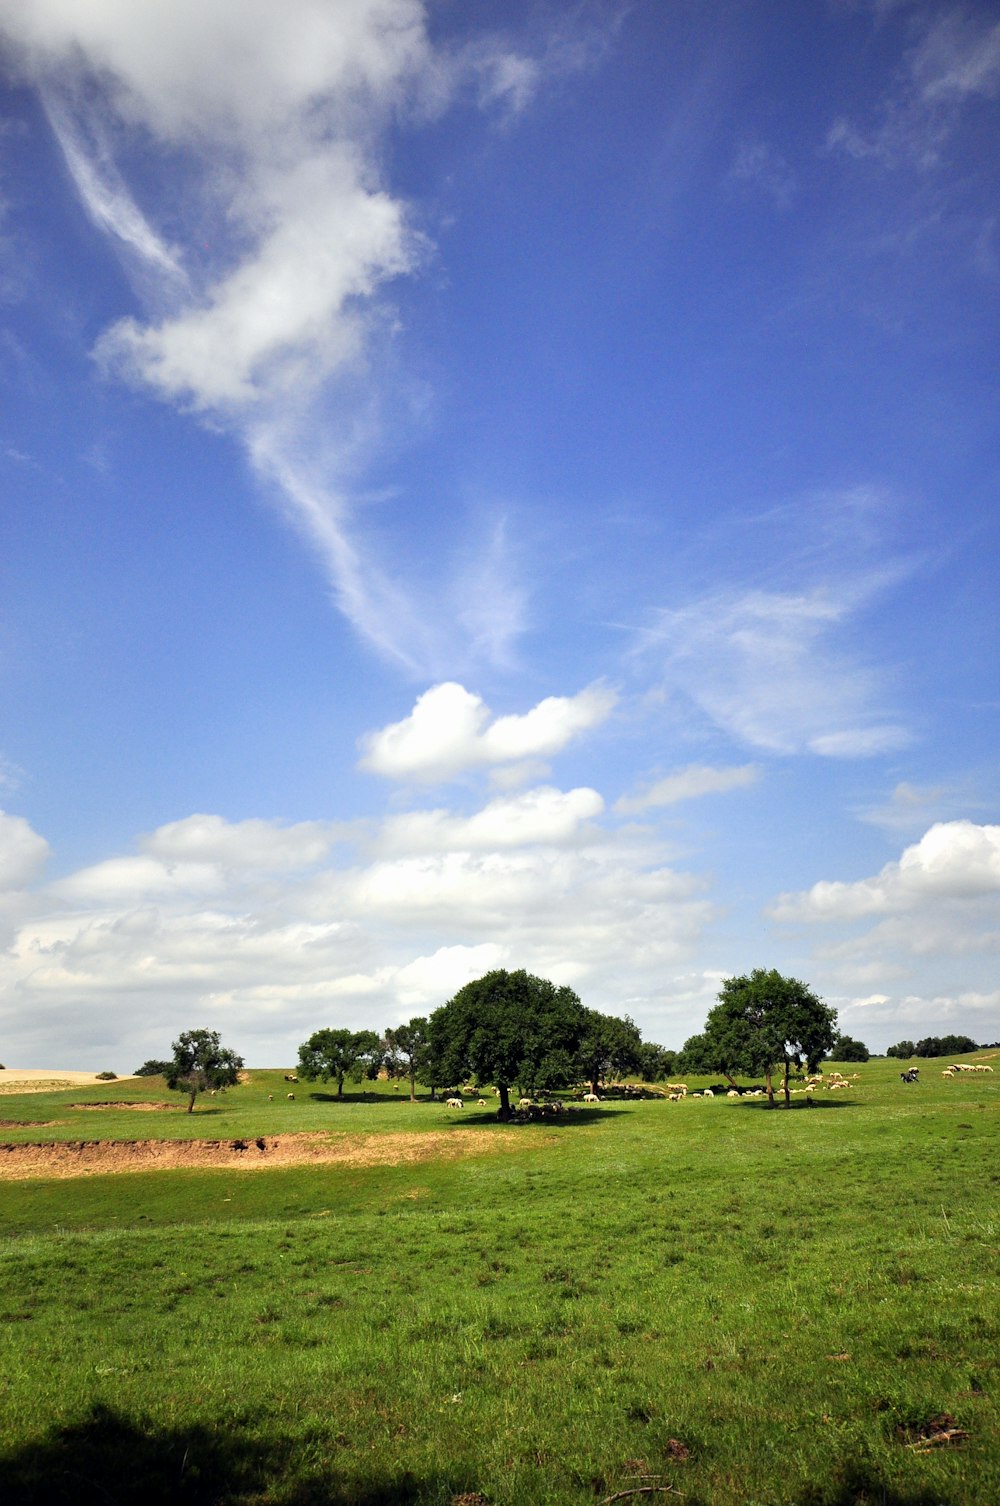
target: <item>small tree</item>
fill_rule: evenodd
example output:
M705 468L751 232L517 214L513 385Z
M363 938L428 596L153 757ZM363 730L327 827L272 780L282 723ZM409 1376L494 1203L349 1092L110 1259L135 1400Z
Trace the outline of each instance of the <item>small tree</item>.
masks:
M386 1029L384 1037L386 1062L399 1063L409 1079L411 1103L416 1101L415 1087L418 1074L428 1065L429 1041L428 1022L425 1017L414 1017L408 1023Z
M908 1060L912 1058L915 1054L915 1048L913 1040L903 1040L888 1048L886 1053L887 1057Z
M661 1081L671 1076L677 1068L678 1053L651 1042L644 1042L640 1044L639 1057L639 1071L643 1082L650 1083Z
M620 1076L640 1070L642 1044L639 1030L629 1017L621 1018L586 1008L584 1032L578 1049L576 1063L578 1074L588 1080L592 1093L597 1094L600 1081L606 1081L611 1075Z
M835 1037L830 1053L832 1060L847 1062L867 1062L870 1058L870 1052L864 1043L847 1035L838 1033Z
M164 1073L168 1088L186 1093L189 1099L187 1112L192 1113L197 1095L205 1091L236 1085L244 1063L242 1058L221 1046L219 1032L201 1029L184 1032L172 1045L173 1056Z
M133 1076L156 1076L160 1075L167 1076L171 1069L173 1063L164 1060L150 1059L137 1068Z
M770 1107L774 1104L773 1073L781 1070L786 1107L790 1107L789 1071L805 1063L813 1071L834 1043L836 1011L826 1005L804 984L795 978L785 978L775 970L754 969L751 974L723 980L718 1003L709 1013L703 1036L692 1038L683 1049L686 1070L720 1071L732 1083L737 1072L765 1076Z
M525 1093L562 1086L573 1079L575 1059L586 1024L585 1012L577 995L570 988L518 971L495 970L464 986L452 999L429 1016L431 1067L436 1083L459 1083L471 1077L480 1083L493 1082L500 1095L499 1117L504 1121L510 1117L509 1089L515 1084Z
M379 1038L374 1031L367 1030L352 1032L346 1029L324 1029L314 1033L299 1049L299 1075L306 1080L335 1080L337 1084L337 1096L342 1097L345 1077L359 1083L363 1077L376 1078L383 1058L383 1052Z

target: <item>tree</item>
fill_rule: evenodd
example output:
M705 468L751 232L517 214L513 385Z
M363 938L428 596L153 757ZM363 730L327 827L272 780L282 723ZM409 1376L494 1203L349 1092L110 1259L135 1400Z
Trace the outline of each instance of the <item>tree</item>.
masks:
M164 1060L150 1059L145 1062L135 1071L134 1076L150 1076L167 1075L171 1069L172 1063Z
M652 1083L664 1080L673 1075L677 1067L678 1053L653 1042L644 1042L640 1044L639 1057L639 1071L643 1082Z
M978 1049L975 1041L968 1036L951 1034L943 1037L929 1037L917 1042L912 1054L920 1058L930 1058L968 1053Z
M830 1052L831 1059L843 1062L867 1062L871 1056L866 1044L845 1034L838 1033L835 1037Z
M398 1063L401 1069L397 1075L402 1075L403 1070L409 1078L411 1103L417 1100L415 1090L417 1077L428 1064L429 1050L428 1020L424 1017L414 1017L408 1023L386 1029L384 1036L386 1064L391 1064L390 1071Z
M887 1049L886 1056L906 1060L912 1058L915 1054L914 1042L910 1040L903 1040Z
M789 1074L792 1067L806 1064L813 1071L834 1042L836 1011L823 1003L805 984L794 978L785 978L775 970L754 969L750 974L723 980L716 1006L709 1012L703 1036L692 1038L684 1047L685 1070L721 1072L733 1085L735 1073L765 1076L770 1107L774 1105L773 1073L782 1070L785 1105L790 1108Z
M337 1096L342 1098L345 1076L358 1083L365 1076L373 1079L377 1077L383 1056L381 1044L376 1033L370 1030L352 1032L346 1029L323 1029L316 1032L299 1049L299 1075L306 1080L335 1080L337 1084Z
M611 1075L620 1076L639 1070L641 1063L641 1035L631 1018L620 1018L586 1008L584 1030L577 1053L577 1073L589 1082L592 1093L597 1094L600 1081L606 1081Z
M499 1119L510 1118L509 1090L514 1084L526 1093L562 1086L574 1079L574 1062L586 1024L586 1013L577 995L570 988L518 971L495 970L467 984L429 1017L431 1068L438 1083L459 1083L472 1076L480 1085L491 1081L500 1093Z
M244 1060L228 1049L221 1048L219 1032L200 1029L184 1032L172 1043L173 1057L169 1063L162 1064L166 1069L164 1074L168 1088L187 1093L189 1098L187 1112L192 1113L197 1095L202 1092L237 1085Z

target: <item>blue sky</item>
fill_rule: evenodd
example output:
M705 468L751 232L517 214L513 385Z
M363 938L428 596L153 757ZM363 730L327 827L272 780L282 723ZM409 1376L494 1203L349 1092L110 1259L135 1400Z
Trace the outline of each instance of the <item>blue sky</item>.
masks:
M933 1032L1000 1035L997 612L998 119L1000 26L992 5L936 3L421 4L421 0L31 0L0 0L0 485L0 1053L7 1064L131 1068L186 1028L208 1024L251 1061L279 1063L318 1025L385 1026L432 1008L491 966L525 967L574 986L588 1005L633 1015L648 1038L676 1047L699 1027L723 977L763 964L806 978L872 1048Z

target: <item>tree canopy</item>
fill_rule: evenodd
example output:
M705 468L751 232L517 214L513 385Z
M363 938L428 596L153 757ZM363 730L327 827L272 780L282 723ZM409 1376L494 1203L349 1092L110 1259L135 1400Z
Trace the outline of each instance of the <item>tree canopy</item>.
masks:
M382 1063L382 1048L378 1035L372 1030L355 1031L327 1028L315 1032L299 1049L298 1075L307 1080L337 1081L337 1097L342 1097L345 1077L359 1083L364 1075L374 1080Z
M405 1072L409 1080L411 1102L416 1100L415 1090L417 1077L429 1064L429 1037L428 1022L425 1017L414 1017L407 1023L387 1029L384 1034L384 1056L387 1068L392 1075L401 1076Z
M607 1015L591 1009L584 1009L585 1021L583 1033L577 1052L576 1064L578 1075L586 1078L595 1094L601 1081L640 1070L642 1063L642 1043L639 1029L630 1018Z
M829 1054L832 1060L847 1062L867 1062L870 1057L870 1052L864 1043L848 1035L838 1033L835 1037Z
M467 984L429 1017L431 1055L436 1082L457 1084L471 1077L481 1084L494 1083L500 1093L500 1118L507 1119L510 1113L509 1090L514 1085L526 1093L562 1086L575 1078L575 1060L586 1025L586 1013L574 990L521 971L495 970Z
M230 1050L221 1047L220 1034L215 1031L198 1029L184 1032L172 1043L173 1059L168 1063L156 1063L165 1068L165 1076L168 1088L187 1093L189 1098L187 1112L192 1113L197 1095L205 1091L236 1085L244 1064L243 1059Z
M704 1032L686 1042L683 1054L686 1071L720 1072L732 1083L737 1073L765 1077L770 1104L774 1102L773 1073L782 1069L786 1108L790 1104L789 1073L793 1066L807 1065L813 1071L834 1043L836 1013L801 981L759 968L748 974L723 980L717 1003L709 1013Z

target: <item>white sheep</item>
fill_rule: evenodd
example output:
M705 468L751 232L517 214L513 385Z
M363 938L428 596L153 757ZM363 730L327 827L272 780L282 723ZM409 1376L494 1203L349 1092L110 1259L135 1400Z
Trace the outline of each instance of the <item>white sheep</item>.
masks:
M482 1108L486 1108L486 1103L485 1099L481 1098L478 1101L478 1107Z
M733 1099L734 1098L738 1098L742 1095L735 1089L731 1089L727 1091L727 1098Z
M706 1088L703 1092L702 1096L706 1098L714 1098L714 1094L713 1090Z
M290 1102L295 1099L295 1094L291 1092L287 1094L287 1098Z
M588 1103L597 1103L601 1101L597 1094L591 1093L586 1093L583 1098L583 1102Z
M453 1108L462 1109L465 1107L462 1099L458 1097L451 1097L446 1100L446 1107Z
M520 1109L530 1108L534 1106L533 1100L529 1097L523 1097L519 1099L517 1106Z

